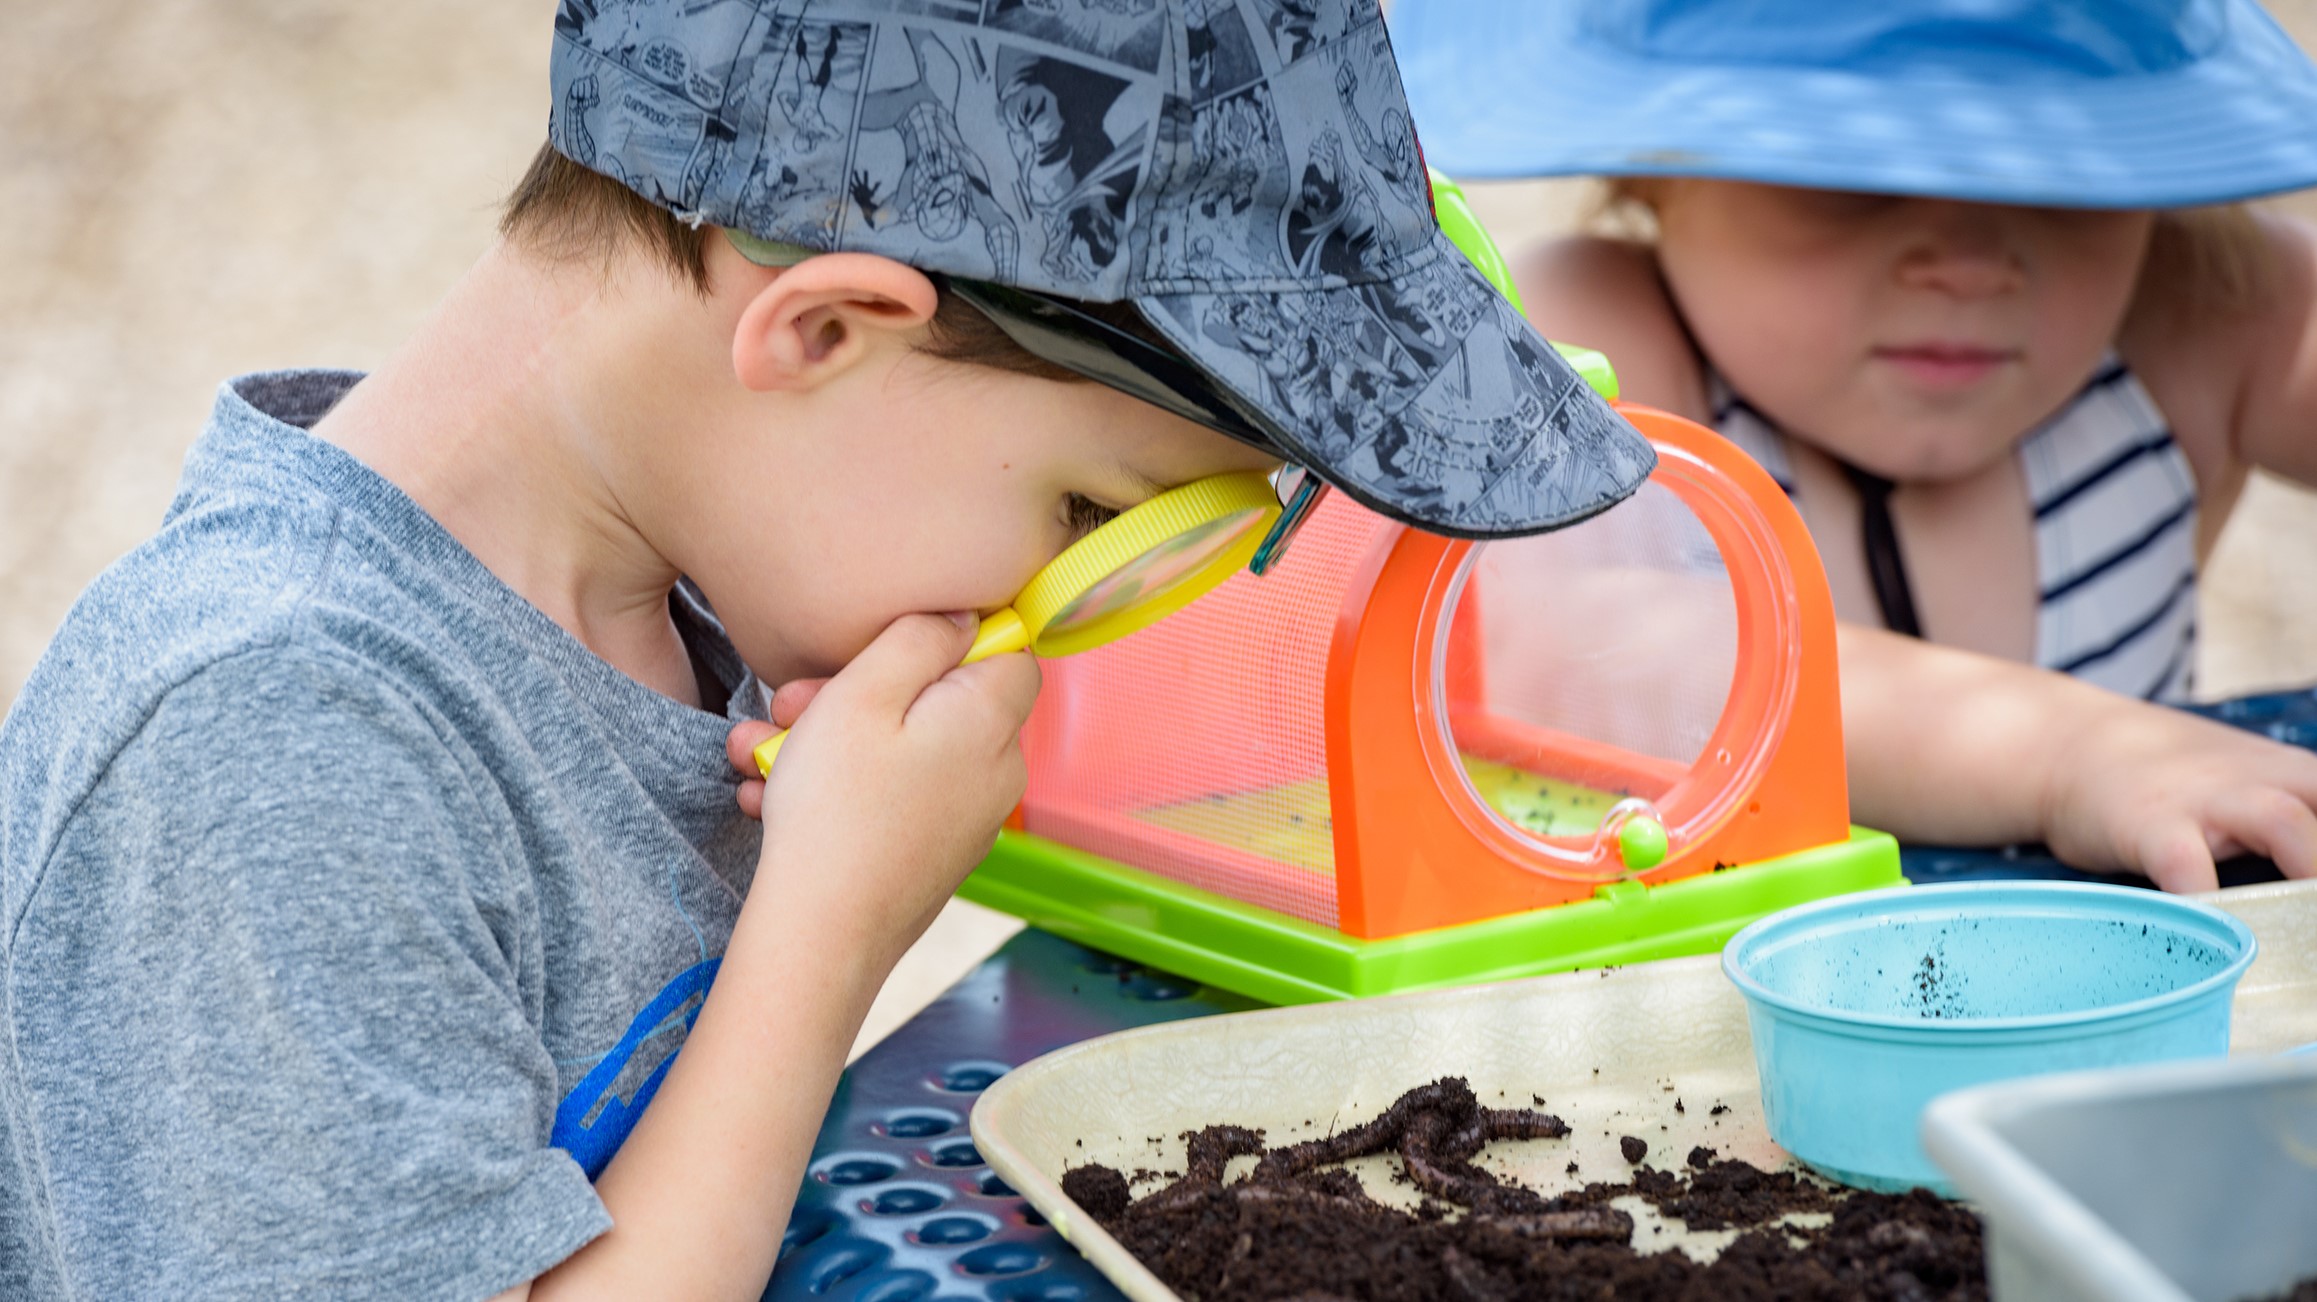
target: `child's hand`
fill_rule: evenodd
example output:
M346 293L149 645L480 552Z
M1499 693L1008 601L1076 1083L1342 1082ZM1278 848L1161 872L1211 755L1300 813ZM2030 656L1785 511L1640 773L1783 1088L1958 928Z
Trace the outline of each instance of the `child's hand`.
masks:
M2138 871L2169 892L2216 889L2215 860L2242 853L2266 855L2288 877L2317 877L2317 755L2175 710L2131 704L2101 712L2065 750L2068 760L2056 768L2047 787L2044 824L2049 845L2062 860L2088 869Z
M812 919L819 940L897 959L989 847L1001 822L1020 799L1027 779L1017 737L1036 697L1040 675L1032 657L1015 653L960 666L977 621L965 616L912 615L897 621L833 678L787 684L773 697L774 720L794 725L769 782L743 782L740 803L767 824L758 877L749 897L777 896L781 912ZM729 758L753 779L752 747L771 731L765 724L743 724L728 739Z
M1839 626L1845 739L1854 818L1911 842L1938 845L1997 845L2041 840L2063 861L2085 870L2142 873L2168 891L2215 888L2215 859L2247 851L2267 855L2288 877L2317 877L2317 755L2178 711L2126 698L2044 670L1847 623Z

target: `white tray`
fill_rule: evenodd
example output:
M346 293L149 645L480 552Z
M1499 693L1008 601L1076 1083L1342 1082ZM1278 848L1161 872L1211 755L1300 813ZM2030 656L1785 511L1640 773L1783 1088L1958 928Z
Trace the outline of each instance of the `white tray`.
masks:
M1631 1170L1618 1152L1618 1137L1636 1134L1650 1145L1649 1164L1675 1169L1696 1143L1773 1170L1796 1165L1766 1136L1742 1000L1723 976L1715 955L1610 970L1567 973L1495 985L1212 1017L1132 1030L1062 1049L1006 1074L981 1097L970 1118L974 1143L990 1165L1131 1299L1153 1302L1177 1297L1060 1192L1065 1170L1096 1161L1124 1171L1183 1169L1181 1132L1223 1122L1260 1126L1277 1145L1369 1120L1407 1089L1445 1075L1463 1075L1490 1106L1529 1105L1536 1095L1574 1128L1569 1139L1494 1144L1480 1160L1548 1195L1594 1180L1622 1181ZM2238 888L2205 896L2250 924L2262 949L2234 999L2232 1053L2270 1052L2317 1041L2317 881ZM1735 1232L1692 1234L1636 1211L1636 1243L1711 1251ZM1396 1196L1387 1181L1368 1180L1377 1197Z

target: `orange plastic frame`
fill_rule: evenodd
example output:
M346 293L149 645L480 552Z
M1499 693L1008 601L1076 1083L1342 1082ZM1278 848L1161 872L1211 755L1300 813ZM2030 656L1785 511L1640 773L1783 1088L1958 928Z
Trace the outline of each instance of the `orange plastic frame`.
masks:
M1840 841L1850 834L1831 601L1807 528L1769 476L1732 445L1692 422L1651 408L1619 403L1619 410L1656 445L1661 463L1652 481L1673 493L1695 514L1721 553L1736 601L1736 661L1731 695L1699 760L1688 768L1500 718L1475 709L1477 676L1439 661L1459 640L1441 636L1472 544L1400 528L1380 541L1346 593L1328 663L1324 712L1340 931L1361 938L1386 937L1569 902L1622 875L1610 837L1533 840L1499 820L1470 787L1456 749L1532 756L1540 749L1565 766L1554 775L1592 787L1651 796L1668 833L1672 853L1638 880L1655 883Z

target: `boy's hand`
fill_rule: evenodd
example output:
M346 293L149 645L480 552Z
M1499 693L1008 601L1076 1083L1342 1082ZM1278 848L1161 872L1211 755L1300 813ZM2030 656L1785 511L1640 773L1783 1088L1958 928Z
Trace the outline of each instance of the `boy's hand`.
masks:
M729 735L727 743L728 759L744 778L736 794L743 814L752 819L761 819L765 783L754 758L755 748L778 732L795 727L804 710L830 680L825 678L791 680L775 690L769 702L770 723L751 721L737 725Z
M778 896L783 914L814 919L820 940L896 960L986 850L1026 786L1018 734L1035 700L1040 676L1033 657L1014 653L960 666L978 621L970 615L911 615L898 620L833 678L787 684L774 694L773 717L794 727L768 782L743 782L740 802L767 824L758 876L749 897ZM728 739L729 757L753 779L752 746L770 733L765 724L743 724Z
M2317 875L2317 754L2170 709L2119 702L2124 707L2102 711L2068 746L2046 789L2044 825L2051 849L2064 861L2089 869L2137 871L2172 893L2216 889L2216 860L2244 853L2266 855L2289 878Z

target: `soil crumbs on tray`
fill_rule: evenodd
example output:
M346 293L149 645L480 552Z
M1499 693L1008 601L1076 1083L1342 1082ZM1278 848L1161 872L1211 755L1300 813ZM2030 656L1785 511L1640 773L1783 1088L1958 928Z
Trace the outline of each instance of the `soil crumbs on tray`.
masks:
M1462 1078L1446 1078L1406 1093L1375 1121L1325 1138L1269 1149L1261 1131L1226 1124L1188 1133L1187 1171L1172 1183L1134 1200L1125 1176L1105 1166L1067 1171L1062 1189L1174 1291L1191 1300L1279 1299L1297 1302L1493 1302L1497 1299L1718 1299L1875 1300L1986 1299L1981 1228L1974 1213L1918 1190L1902 1197L1828 1188L1789 1172L1772 1173L1698 1149L1686 1174L1641 1167L1629 1184L1596 1183L1554 1198L1506 1182L1471 1161L1491 1140L1565 1137L1569 1127L1539 1110L1485 1108ZM1630 1245L1634 1219L1609 1203L1635 1195L1695 1230L1737 1227L1743 1231L1708 1265L1679 1251L1638 1252ZM1380 1204L1340 1162L1380 1153L1396 1153L1403 1178L1421 1197L1413 1212ZM1236 1156L1257 1158L1251 1174L1226 1184L1225 1169ZM1780 1221L1793 1213L1820 1213L1808 1228Z

